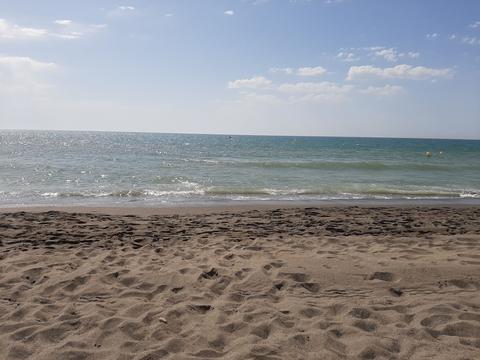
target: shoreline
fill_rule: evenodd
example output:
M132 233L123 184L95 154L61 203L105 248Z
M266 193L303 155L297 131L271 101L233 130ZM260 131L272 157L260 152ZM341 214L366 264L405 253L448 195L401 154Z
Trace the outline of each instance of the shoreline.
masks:
M126 204L106 205L76 205L52 204L0 206L0 213L27 212L38 213L50 211L55 211L73 213L91 213L117 215L132 214L142 216L154 215L191 214L204 214L224 212L237 213L255 210L295 209L314 208L353 208L357 207L364 208L413 208L417 207L426 208L440 207L447 208L473 208L480 207L480 199L456 200L448 201L444 199L426 200L405 200L338 200L332 201L328 200L322 201L259 201L204 203L185 203L162 205L130 205Z

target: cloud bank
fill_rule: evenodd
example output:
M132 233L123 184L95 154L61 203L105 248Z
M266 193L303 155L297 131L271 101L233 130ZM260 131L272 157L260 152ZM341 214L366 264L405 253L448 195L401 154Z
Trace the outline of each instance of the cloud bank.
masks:
M448 68L439 69L420 66L415 66L404 64L393 67L387 68L376 67L371 65L355 66L350 67L348 74L346 79L350 81L352 80L373 78L394 79L399 79L422 80L428 79L449 78L453 76L453 70Z

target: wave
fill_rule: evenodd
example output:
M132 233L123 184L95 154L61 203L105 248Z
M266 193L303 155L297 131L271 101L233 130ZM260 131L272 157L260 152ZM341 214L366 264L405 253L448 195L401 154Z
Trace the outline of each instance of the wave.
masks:
M212 199L238 200L261 199L269 200L284 199L375 199L448 199L456 198L461 199L480 199L480 189L472 188L408 185L364 184L334 184L314 185L298 187L285 187L237 186L233 185L215 186L195 182L176 177L177 178L165 178L169 183L160 184L156 183L143 187L111 189L105 188L87 188L80 190L72 190L65 188L46 191L0 191L0 197L2 201L8 200L27 201L34 199L60 199L64 198L76 199L119 199L124 198L129 199L171 201L207 200Z
M480 167L472 166L467 167L456 165L417 163L387 163L371 161L346 162L340 161L254 161L232 160L193 159L184 159L184 161L199 163L200 162L209 165L227 165L238 167L250 167L270 169L282 169L291 168L308 169L331 170L372 170L383 171L387 170L400 171L442 171L446 172L450 171L467 170L480 170Z
M120 191L104 192L57 192L53 193L49 192L39 194L40 196L48 198L49 197L83 197L87 198L92 197L94 198L109 197L159 197L171 195L179 195L204 194L204 191L174 190L168 191L146 190L118 190Z
M323 196L329 199L333 199L337 198L342 199L382 198L406 198L404 199L415 198L480 198L480 191L449 190L431 189L420 189L416 190L410 189L397 189L387 188L365 189L339 189L335 191L323 189L247 189L242 191L225 189L217 189L213 188L206 191L206 194L219 196L223 195L226 196L231 195L246 196L267 195L265 196L280 197L285 196L316 197Z
M347 187L335 189L330 188L308 189L247 188L203 187L197 186L190 189L164 190L142 189L119 190L106 192L89 191L85 192L47 192L35 194L43 198L146 198L163 198L167 199L182 198L186 200L193 197L202 198L241 198L246 199L264 197L270 199L283 199L287 198L314 199L430 199L465 198L480 199L480 190L441 189L436 188L407 189L384 187L367 188Z
M75 197L92 198L113 197L117 198L128 197L156 197L177 196L200 195L205 194L205 190L200 187L202 186L192 183L184 182L181 184L186 185L184 189L157 190L145 189L131 189L125 190L103 191L68 192L46 192L38 194L42 197Z

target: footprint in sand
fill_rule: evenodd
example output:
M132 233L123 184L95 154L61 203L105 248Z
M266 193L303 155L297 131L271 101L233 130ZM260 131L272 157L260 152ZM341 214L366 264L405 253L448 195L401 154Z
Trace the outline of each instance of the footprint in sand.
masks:
M395 277L393 273L387 272L374 272L374 273L370 275L368 279L371 280L379 280L383 281L390 282L394 281Z

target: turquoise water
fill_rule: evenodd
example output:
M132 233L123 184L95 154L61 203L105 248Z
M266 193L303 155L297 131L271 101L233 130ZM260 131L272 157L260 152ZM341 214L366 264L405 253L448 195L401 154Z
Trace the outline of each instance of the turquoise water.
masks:
M436 199L470 201L480 198L480 141L454 140L364 138L196 135L133 133L24 131L0 131L0 205L4 206L49 204L110 205L120 204L149 205L252 201L369 200L412 200Z

